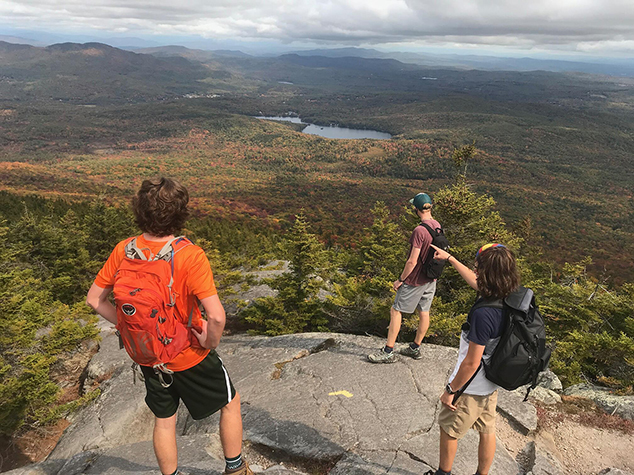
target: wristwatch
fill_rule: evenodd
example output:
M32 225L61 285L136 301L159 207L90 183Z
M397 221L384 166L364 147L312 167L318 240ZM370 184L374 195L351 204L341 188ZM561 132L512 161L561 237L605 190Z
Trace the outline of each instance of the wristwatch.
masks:
M445 388L445 391L450 394L456 394L457 391L454 391L451 386L448 382Z

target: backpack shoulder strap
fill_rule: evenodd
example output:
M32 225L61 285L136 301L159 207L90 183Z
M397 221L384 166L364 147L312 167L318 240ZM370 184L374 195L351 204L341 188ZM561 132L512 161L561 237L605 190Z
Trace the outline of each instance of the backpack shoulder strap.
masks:
M467 322L471 322L471 317L473 313L477 309L486 307L490 308L503 309L504 307L504 302L500 299L489 299L479 298L471 308L469 311L467 318Z
M142 249L137 246L137 237L129 239L124 248L125 256L131 259L135 259L148 260Z
M186 247L193 245L193 242L189 239L183 236L180 236L173 244L174 251L174 255Z
M487 299L481 298L471 307L470 313L480 308L487 307L491 308L504 309L504 303L502 299Z
M429 233L433 240L439 233L434 229L425 223L422 223L421 221L420 226L423 226Z
M171 260L172 256L175 251L174 247L174 243L184 238L183 236L179 236L171 239L167 242L165 244L161 249L156 255L153 260L164 260L168 261Z

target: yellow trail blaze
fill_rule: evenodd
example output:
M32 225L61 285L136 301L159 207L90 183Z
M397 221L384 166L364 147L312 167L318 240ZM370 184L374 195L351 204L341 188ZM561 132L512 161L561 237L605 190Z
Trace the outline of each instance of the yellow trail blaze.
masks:
M332 396L342 395L348 398L354 397L352 396L354 395L345 390L340 391L332 392L327 395Z

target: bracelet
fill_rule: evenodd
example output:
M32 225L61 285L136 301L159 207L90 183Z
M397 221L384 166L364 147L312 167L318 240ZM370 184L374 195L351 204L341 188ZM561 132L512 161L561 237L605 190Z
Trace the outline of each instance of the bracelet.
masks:
M405 281L403 280L399 277L397 280L397 281L402 283Z
M449 260L454 256L450 255L449 255L446 260L446 262L450 263L449 262Z

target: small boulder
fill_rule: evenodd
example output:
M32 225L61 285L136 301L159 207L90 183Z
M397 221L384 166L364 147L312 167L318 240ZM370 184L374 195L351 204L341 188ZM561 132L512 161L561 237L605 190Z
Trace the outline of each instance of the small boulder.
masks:
M624 471L617 468L606 468L598 473L597 475L633 475L632 473L628 471Z
M549 369L544 371L539 374L537 383L538 387L542 387L554 391L561 391L563 388L562 384L558 377Z
M551 390L544 387L538 386L530 393L530 397L544 404L551 405L561 403L561 396L557 393Z
M625 419L634 421L634 396L621 396L613 394L610 389L596 386L589 384L583 383L567 388L564 392L565 395L570 396L580 397L592 400L597 406L609 414L617 415Z

